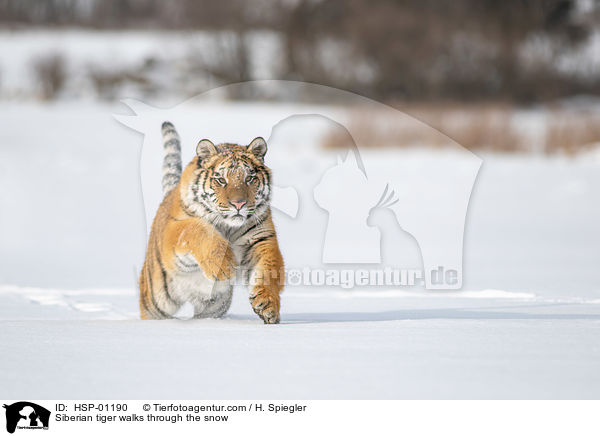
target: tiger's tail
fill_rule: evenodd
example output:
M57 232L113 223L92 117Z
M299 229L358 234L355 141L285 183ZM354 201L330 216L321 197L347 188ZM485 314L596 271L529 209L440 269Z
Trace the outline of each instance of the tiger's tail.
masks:
M163 197L167 195L172 189L176 187L180 180L182 169L180 137L171 122L165 121L162 125L162 132L164 155L162 170L162 181Z

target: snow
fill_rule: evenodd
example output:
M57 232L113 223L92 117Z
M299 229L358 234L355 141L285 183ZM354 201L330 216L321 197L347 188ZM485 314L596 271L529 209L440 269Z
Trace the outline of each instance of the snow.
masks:
M224 320L176 320L142 322L135 319L135 291L94 290L71 292L50 291L51 297L42 304L33 303L40 289L0 289L2 326L0 334L4 355L0 380L5 397L41 398L218 399L243 398L306 399L479 398L596 398L600 392L599 357L600 305L587 303L554 303L528 298L447 298L408 297L316 291L286 292L283 297L284 317L281 326L264 326L251 312L243 291L238 290L231 312Z
M462 291L425 291L419 288L363 288L350 290L311 286L290 286L282 295L282 325L264 326L250 309L245 289L237 287L229 316L220 320L138 321L136 270L143 259L146 234L145 214L140 191L140 149L143 137L114 121L112 114L125 111L121 106L92 103L65 103L46 105L0 103L3 127L0 131L0 260L0 339L5 357L0 365L0 383L7 398L278 398L597 398L600 394L600 268L600 202L600 160L589 154L578 157L486 154L472 196L465 229L464 284ZM315 145L314 133L323 132L321 122L307 117L286 127L296 134L285 150L273 151L271 166L288 184L326 168L336 153L326 153L317 168L310 165L301 144ZM291 266L318 264L319 239L294 230L296 225L319 225L327 218L324 211L312 206L302 190L300 219L275 214L284 256ZM420 266L418 245L407 233L383 241L384 254L404 246L410 266ZM230 111L254 113L275 110L269 104L214 103L212 109L225 115ZM394 153L414 165L442 151L403 149ZM452 153L444 155L449 163L460 163ZM378 216L375 224L383 225L389 216ZM292 155L295 165L284 165ZM312 191L312 181L303 188Z

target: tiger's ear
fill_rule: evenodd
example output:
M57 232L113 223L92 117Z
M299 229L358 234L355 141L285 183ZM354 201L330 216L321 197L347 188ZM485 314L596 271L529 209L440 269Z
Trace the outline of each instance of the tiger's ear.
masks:
M267 145L265 140L261 137L257 137L247 146L248 150L254 154L257 157L262 160L264 157L267 151Z
M202 139L198 144L196 148L196 153L200 160L203 160L217 153L218 151L216 147L210 140L206 139Z

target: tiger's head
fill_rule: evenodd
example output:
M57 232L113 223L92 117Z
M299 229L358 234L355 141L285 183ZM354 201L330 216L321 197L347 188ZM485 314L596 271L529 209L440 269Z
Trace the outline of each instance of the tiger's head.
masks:
M196 150L197 155L185 171L190 174L184 174L181 195L186 208L218 225L225 225L229 227L240 227L251 218L260 219L268 209L271 191L270 183L271 173L264 163L267 145L263 138L257 137L247 146L226 143L216 145L205 138L198 143Z

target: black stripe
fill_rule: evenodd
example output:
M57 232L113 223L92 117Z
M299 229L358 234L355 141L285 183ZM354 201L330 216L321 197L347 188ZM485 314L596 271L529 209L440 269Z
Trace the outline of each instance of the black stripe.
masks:
M187 207L184 203L181 197L182 196L178 196L179 200L180 206L183 211L187 216L192 217L196 217L192 213L191 214Z
M261 239L265 237L267 238L275 236L275 234L272 230L268 229L262 229L261 231L254 235L253 236L259 239Z
M178 258L178 263L182 266L188 269L196 269L198 266L198 264L190 264L186 263L180 258Z
M181 173L181 165L178 163L171 164L167 163L163 165L162 170L165 171L166 169L165 175L173 175L179 178Z
M249 232L254 229L263 224L263 220L261 219L260 218L259 222L253 225L248 228L241 234L236 238L238 239L244 236Z
M169 152L171 153L167 153L163 158L163 160L172 159L174 159L178 161L180 160L180 153L178 152Z
M142 304L142 305L148 314L151 314L151 311L146 301L146 297L145 299L146 294L142 294L142 289L140 289L140 300ZM148 286L147 280L144 280L146 287L147 290ZM144 274L148 271L146 270L148 269L144 268L143 273Z
M151 296L152 302L155 308L161 316L163 318L171 318L171 316L162 310L158 305L155 299L154 293L152 289L151 290Z
M242 264L248 264L249 260L249 256L254 248L255 246L272 238L275 236L275 233L271 233L267 235L257 239L247 246L243 257L242 258Z
M160 315L164 318L170 318L170 316L159 307L155 299L154 291L151 274L150 273L148 269L148 277L150 286L150 290L151 300L154 307L159 314Z
M178 304L172 297L169 292L167 283L166 272L160 258L160 252L157 245L156 245L155 249L155 253L156 259L161 271L163 282L163 290L165 294L170 302L177 306Z
M163 165L166 163L178 163L180 164L181 162L179 154L174 153L170 153L170 154L165 155L163 159Z
M172 146L178 148L180 148L180 142L179 138L171 138L163 143L164 148L165 147ZM170 132L166 132L165 136ZM173 131L175 134L177 133Z
M200 171L193 185L192 184L192 188L194 196L194 200L199 203L200 202L198 197L199 185L200 180L204 172Z
M179 264L184 266L185 267L190 268L197 267L199 263L195 263L191 264L185 262L180 256L176 254L176 258Z
M154 300L153 291L153 287L152 278L148 267L146 270L148 285L149 292L153 306L153 307L146 305L148 311L152 314L153 318L158 318L157 313L160 314L160 310L157 306Z
M208 183L209 186L208 187L210 187L210 177L207 173L206 176L202 183L203 192L208 192L207 183Z
M150 296L152 297L152 288L153 284L152 283L152 279L149 271L149 267L145 269L145 270L147 277L147 287L149 291ZM154 307L150 307L148 301L146 305L147 310L151 313L154 318L156 318L156 310L154 310Z
M180 176L181 172L181 164L178 162L173 163L165 162L163 165L162 170L168 170L168 172L164 175L174 175L178 177Z
M163 169L166 167L174 167L179 169L180 171L182 165L180 160L178 159L165 159L163 162L163 166L162 164Z

